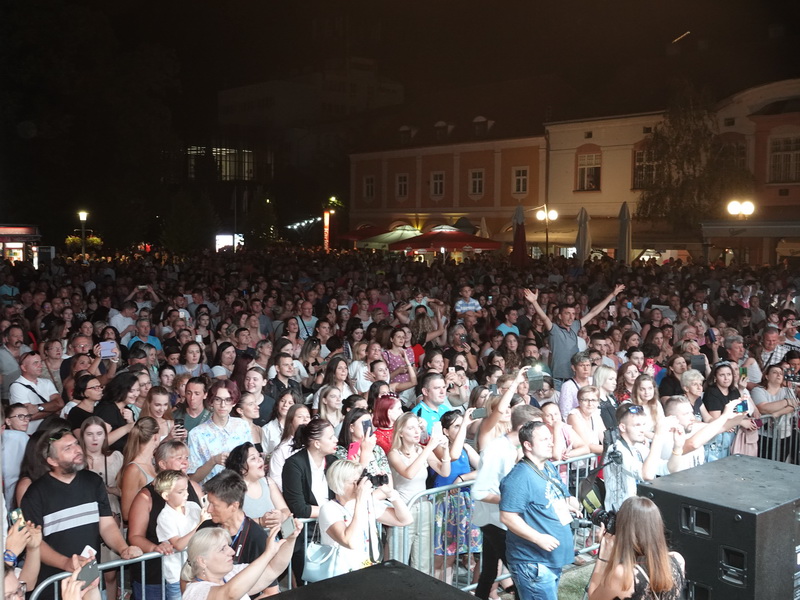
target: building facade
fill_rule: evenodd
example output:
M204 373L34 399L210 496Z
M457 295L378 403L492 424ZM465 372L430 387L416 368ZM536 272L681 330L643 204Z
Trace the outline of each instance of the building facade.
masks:
M645 148L648 137L662 120L663 111L546 123L541 136L446 143L448 122L434 123L425 137L412 127L400 127L396 134L406 141L405 147L350 155L351 227L370 225L388 229L407 224L425 231L442 224L450 225L464 216L476 225L485 220L490 238L511 242L511 218L518 203L526 209L526 231L529 243L544 245L544 228L533 216L533 209L545 204L560 215L549 226L550 242L567 249L574 246L578 227L576 218L582 207L589 212L593 246L614 253L619 231L618 215L624 201L634 215L642 188L651 183L657 166ZM800 205L800 78L750 88L720 102L717 109L719 135L740 147L741 161L754 175L755 185L751 199L757 208L749 223L784 220L774 236L764 237L764 226L749 234L742 222L708 223L707 234L682 238L660 230L657 224L634 223L633 250L656 249L674 256L683 251L715 258L721 253L737 253L756 263L775 262L793 247L800 256L800 218L796 236L784 219L795 219ZM414 145L416 137L434 142ZM725 227L735 232L723 237Z

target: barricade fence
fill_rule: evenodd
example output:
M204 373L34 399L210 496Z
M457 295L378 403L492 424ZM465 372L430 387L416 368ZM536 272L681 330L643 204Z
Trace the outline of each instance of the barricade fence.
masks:
M775 418L771 415L762 415L761 420L762 424L758 431L758 456L770 460L800 464L800 432L799 411Z
M100 582L100 587L101 591L105 591L105 582L103 577L103 573L110 570L119 569L119 575L118 586L121 591L125 589L126 585L126 573L132 565L140 564L141 581L146 582L145 571L145 562L156 560L160 561L164 558L162 554L155 552L150 552L136 558L130 559L121 559L97 564L101 573ZM38 600L41 594L50 587L54 588L53 596L56 600L60 600L60 582L68 577L72 574L68 572L63 572L51 576L39 583L30 595L29 600ZM161 583L161 596L162 600L166 598L166 583L162 574Z
M404 527L383 528L385 559L393 559L408 565L468 592L476 589L481 547L480 529L472 523L472 503L470 491L474 481L464 482L426 490L412 497L408 503L414 517L414 524ZM800 464L800 430L798 426L798 411L775 419L770 415L762 415L758 441L758 456L766 459ZM553 462L572 495L576 495L581 483L597 464L598 457L592 453L562 461ZM140 564L143 582L146 561L163 559L159 553L149 553L135 559L110 561L99 565L101 572L120 568L119 588L125 589L126 571L123 567ZM576 526L573 533L576 556L592 553L598 548L597 528ZM30 596L30 600L37 600L46 587L54 586L56 600L60 597L60 581L68 577L70 573L60 573L50 577L38 585ZM303 544L307 546L316 529L317 519L298 519L303 525ZM161 578L162 598L166 598L164 577ZM508 573L500 573L496 580L507 578ZM287 576L287 586L292 587L292 576ZM584 514L583 519L589 519L591 515ZM101 577L101 589L105 585Z

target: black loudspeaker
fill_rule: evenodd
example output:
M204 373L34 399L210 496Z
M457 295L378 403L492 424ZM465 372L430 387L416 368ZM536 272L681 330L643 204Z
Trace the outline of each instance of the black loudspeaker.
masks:
M473 596L397 561L391 560L323 581L289 590L280 594L282 600L349 600L373 598L384 600L440 599L445 600L476 600Z
M800 467L784 463L746 456L735 455L638 485L638 494L653 500L661 510L671 547L682 554L686 561L687 599L695 600L800 600Z

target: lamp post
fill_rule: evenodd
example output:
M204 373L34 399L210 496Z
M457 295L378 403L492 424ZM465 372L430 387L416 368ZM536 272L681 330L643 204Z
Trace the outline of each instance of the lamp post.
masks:
M726 207L729 214L741 220L747 220L748 217L754 213L755 207L754 203L749 200L731 200ZM740 237L739 254L739 263L744 264L743 247L743 243Z
M86 239L85 230L85 226L88 215L88 211L79 211L78 216L81 223L81 249L82 261L86 263L85 252L85 247Z
M548 209L547 203L538 208L540 209L536 213L536 219L545 222L546 243L545 252L545 258L549 257L549 225L550 221L556 221L559 215L557 211L553 209Z

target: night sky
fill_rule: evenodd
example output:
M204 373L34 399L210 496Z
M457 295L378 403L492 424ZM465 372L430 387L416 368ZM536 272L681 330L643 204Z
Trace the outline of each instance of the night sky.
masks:
M407 99L413 102L433 92L520 78L563 83L564 89L575 90L558 113L570 117L606 114L612 104L619 114L662 102L670 81L681 76L707 86L716 98L775 79L800 76L800 0L463 0L351 1L95 0L3 0L0 4L0 146L0 221L41 222L46 231L62 232L49 221L70 220L80 204L90 209L112 238L154 237L154 210L172 201L159 187L158 175L147 154L156 144L203 137L216 129L216 94L217 90L319 70L327 59L350 55L377 59L381 75L405 84ZM132 212L144 215L143 224L121 226L120 217Z

